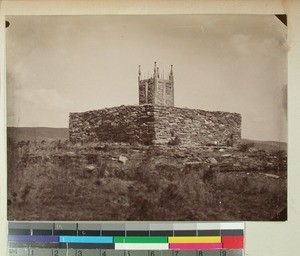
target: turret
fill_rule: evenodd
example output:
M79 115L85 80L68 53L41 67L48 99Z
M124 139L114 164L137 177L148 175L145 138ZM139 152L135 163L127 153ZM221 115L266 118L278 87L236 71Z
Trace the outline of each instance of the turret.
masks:
M139 91L139 105L148 104L167 106L174 106L174 84L173 69L173 65L171 65L171 70L168 79L164 79L164 77L159 75L159 67L157 67L156 62L154 62L153 77L146 79L141 80L141 76L140 65L138 73Z
M156 61L155 63L154 61L154 72L153 77L155 77L157 73Z
M170 80L173 79L173 65L171 65L171 68L169 78Z
M140 66L139 64L138 75L138 79L140 82L141 78L141 71Z

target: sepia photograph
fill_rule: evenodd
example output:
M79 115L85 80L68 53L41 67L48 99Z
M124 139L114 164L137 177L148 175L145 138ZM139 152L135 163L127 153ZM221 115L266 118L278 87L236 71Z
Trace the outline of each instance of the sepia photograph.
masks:
M271 15L124 15L14 16L6 16L7 145L8 185L8 220L31 221L36 220L81 221L287 221L287 54L288 50L286 17Z

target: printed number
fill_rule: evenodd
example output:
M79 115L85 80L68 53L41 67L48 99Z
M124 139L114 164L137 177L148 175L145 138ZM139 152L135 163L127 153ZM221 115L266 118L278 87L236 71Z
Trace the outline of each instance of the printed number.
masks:
M34 250L31 249L30 251L30 255L33 256L34 254Z
M201 251L200 250L198 256L203 256L203 252Z
M102 254L102 256L106 256L106 252L105 250Z
M54 256L58 256L59 255L58 252L59 254L58 250L55 250L54 252Z
M226 256L226 251L222 251L222 256Z
M173 256L178 256L179 252L180 251L174 251L175 255Z
M77 256L82 256L83 255L82 251L77 251Z
M153 251L151 251L150 256L155 256L155 252Z
M130 256L130 251L127 251L126 254L126 256Z

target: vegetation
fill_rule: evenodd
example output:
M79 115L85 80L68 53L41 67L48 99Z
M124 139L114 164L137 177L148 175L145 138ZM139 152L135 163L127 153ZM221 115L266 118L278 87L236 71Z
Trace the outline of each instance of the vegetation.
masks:
M258 172L248 172L242 171L228 172L214 171L209 164L198 164L186 169L187 158L176 150L176 146L170 146L166 149L155 146L104 144L72 144L65 140L33 142L18 142L8 140L8 212L9 220L147 220L199 220L203 221L214 220L271 220L286 204L286 173L280 173L280 179L275 179L262 177ZM206 153L190 151L191 162L193 157ZM222 153L218 151L209 153L210 157L216 157ZM129 160L124 162L118 160L121 155Z
M241 143L239 149L241 152L247 152L249 149L254 147L254 143L253 142L249 142L247 143Z

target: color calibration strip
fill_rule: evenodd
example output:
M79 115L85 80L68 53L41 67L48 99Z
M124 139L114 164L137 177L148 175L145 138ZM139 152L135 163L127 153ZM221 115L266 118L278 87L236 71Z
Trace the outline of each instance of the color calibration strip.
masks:
M136 255L143 256L160 256L164 255L175 256L187 255L200 256L242 256L244 245L244 223L164 223L128 223L124 224L120 223L103 223L99 224L83 223L37 223L9 222L9 255L24 256L60 256L64 255L85 256L108 256L113 255L132 256Z

